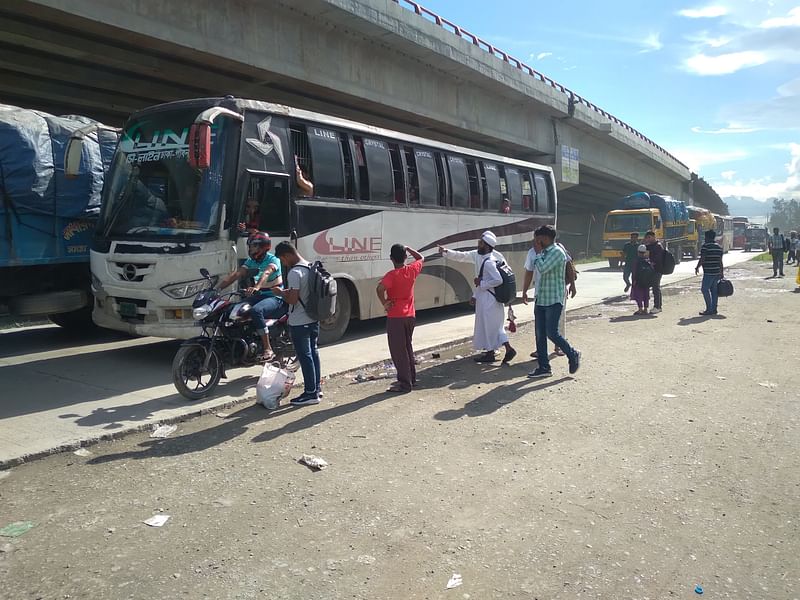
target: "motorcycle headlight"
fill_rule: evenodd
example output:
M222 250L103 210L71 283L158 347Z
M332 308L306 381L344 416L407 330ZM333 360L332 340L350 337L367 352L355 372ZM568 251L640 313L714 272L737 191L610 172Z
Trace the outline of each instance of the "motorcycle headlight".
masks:
M199 321L205 319L212 311L210 306L206 305L200 307L194 308L192 312L193 319Z
M204 290L214 286L218 278L215 275L210 283L207 279L197 280L169 285L161 288L161 291L173 299L183 299L194 296Z

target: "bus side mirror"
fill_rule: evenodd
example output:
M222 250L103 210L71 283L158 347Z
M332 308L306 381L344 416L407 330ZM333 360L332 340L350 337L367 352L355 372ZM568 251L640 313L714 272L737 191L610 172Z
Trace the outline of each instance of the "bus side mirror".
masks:
M211 128L210 123L195 123L191 126L189 134L189 139L188 160L189 164L192 168L204 170L210 167Z
M64 169L65 177L69 179L77 178L80 174L81 161L83 150L84 137L71 137L68 141L64 156Z

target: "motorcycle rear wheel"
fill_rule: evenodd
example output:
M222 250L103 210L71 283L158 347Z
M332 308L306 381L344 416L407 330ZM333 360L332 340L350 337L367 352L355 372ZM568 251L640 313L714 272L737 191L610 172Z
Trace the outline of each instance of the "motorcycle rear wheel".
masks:
M207 352L202 346L196 345L181 346L175 356L172 367L173 383L180 394L190 400L200 400L211 394L220 382L222 371L220 357L214 350L211 354L207 371L203 367Z

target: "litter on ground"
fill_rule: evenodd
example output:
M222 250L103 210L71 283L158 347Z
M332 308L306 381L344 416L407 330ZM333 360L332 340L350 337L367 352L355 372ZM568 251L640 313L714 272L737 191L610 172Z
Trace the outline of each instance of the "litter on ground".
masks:
M166 438L177 430L177 425L160 425L154 429L150 436L152 438Z
M169 515L158 514L160 515L155 515L149 518L143 522L149 526L154 527L161 527L170 519Z
M11 523L0 529L0 536L15 538L24 534L34 527L36 525L30 521L20 521Z
M457 573L454 573L449 580L447 584L446 589L451 589L459 586L463 584L463 580L461 575Z
M313 455L302 454L298 461L298 462L307 466L313 470L322 470L328 467L330 465L325 460L320 457Z

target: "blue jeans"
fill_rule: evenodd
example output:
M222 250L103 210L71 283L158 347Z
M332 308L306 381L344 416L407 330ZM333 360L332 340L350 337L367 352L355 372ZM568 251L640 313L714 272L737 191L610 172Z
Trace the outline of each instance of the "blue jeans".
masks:
M704 274L702 280L701 289L706 305L706 311L708 312L717 313L718 297L718 284L722 276L718 274Z
M282 298L275 296L270 296L265 298L261 296L253 296L248 299L253 306L252 321L256 329L260 333L265 333L267 329L266 326L266 320L271 319L277 319L288 313L288 305Z
M565 353L571 363L576 359L577 353L561 335L558 330L558 325L563 307L562 303L545 306L536 305L534 310L535 322L535 332L538 367L549 372L550 366L547 350L547 342L548 338L560 349Z
M319 322L314 322L309 324L289 327L297 358L300 363L304 380L304 394L315 395L320 392L320 360L317 345L319 334Z

